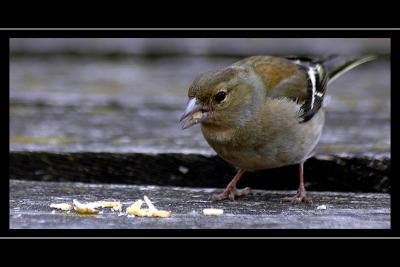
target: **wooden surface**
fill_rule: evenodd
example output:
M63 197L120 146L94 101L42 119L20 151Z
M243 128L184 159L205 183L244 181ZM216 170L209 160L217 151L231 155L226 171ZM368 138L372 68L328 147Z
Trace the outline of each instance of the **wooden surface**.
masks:
M280 203L280 198L294 193L294 191L275 191L255 190L250 196L233 201L211 202L206 199L212 194L220 193L222 189L210 188L198 188L178 187L86 184L78 183L29 182L11 180L10 189L10 228L15 229L62 229L85 228L119 229L123 228L140 229L216 229L220 228L239 229L268 229L272 228L287 229L310 229L314 228L327 229L390 229L390 194L315 192L309 192L309 196L313 198L314 203L309 205L305 204L292 205ZM170 210L172 214L170 218L130 218L123 214L104 209L102 214L91 216L77 215L73 210L69 213L65 211L53 211L50 207L51 203L71 202L76 199L83 203L92 201L107 200L120 200L123 204L123 212L131 204L138 199L143 199L143 195L147 195L158 209ZM201 211L205 208L219 208L224 210L224 214L216 217L205 216ZM316 209L321 205L326 205L326 210Z

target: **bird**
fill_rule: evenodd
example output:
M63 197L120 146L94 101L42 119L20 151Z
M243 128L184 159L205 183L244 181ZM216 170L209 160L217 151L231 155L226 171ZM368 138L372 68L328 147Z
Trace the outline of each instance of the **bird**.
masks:
M299 186L295 195L282 198L281 202L302 203L312 203L312 199L306 195L304 183L304 162L315 154L315 149L321 136L325 122L325 107L324 103L327 87L341 75L362 64L377 59L374 55L352 57L333 55L323 57L299 56L285 56L281 57L265 55L259 55L242 59L224 68L203 73L196 77L188 89L188 103L180 119L183 130L198 124L206 141L217 154L230 164L238 168L237 173L221 194L212 195L208 200L217 201L227 199L233 200L237 197L248 195L251 191L249 187L239 189L235 186L245 172L277 168L289 165L298 165Z

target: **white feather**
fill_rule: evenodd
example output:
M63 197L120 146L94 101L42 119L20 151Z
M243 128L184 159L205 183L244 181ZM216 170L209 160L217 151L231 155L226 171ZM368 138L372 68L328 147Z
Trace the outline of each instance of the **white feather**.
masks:
M308 75L311 81L312 85L312 93L311 108L312 110L314 103L315 99L316 83L316 77L315 79L316 70L312 67L310 67L308 71Z

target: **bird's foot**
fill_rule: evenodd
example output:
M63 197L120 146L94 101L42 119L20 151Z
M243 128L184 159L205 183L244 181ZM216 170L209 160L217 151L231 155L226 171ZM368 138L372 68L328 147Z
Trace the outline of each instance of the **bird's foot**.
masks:
M248 187L242 189L238 189L235 187L227 187L223 193L219 194L211 195L213 196L209 197L209 200L214 201L218 201L223 200L228 198L231 200L235 200L235 197L245 196L249 194L251 191L252 190Z
M289 202L293 204L297 204L302 202L307 204L311 204L312 203L312 199L306 196L305 190L303 189L299 189L295 195L291 197L287 197L281 198L281 202Z

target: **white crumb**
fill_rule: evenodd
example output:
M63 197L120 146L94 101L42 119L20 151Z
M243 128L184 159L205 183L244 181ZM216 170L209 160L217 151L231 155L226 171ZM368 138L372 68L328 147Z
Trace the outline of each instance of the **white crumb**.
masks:
M223 214L223 209L218 209L211 208L207 209L203 209L203 214L207 216L218 216Z
M182 173L184 174L188 173L189 169L183 166L179 166L178 170Z
M203 112L202 111L198 111L196 112L192 115L193 120L194 119L198 119L202 118L203 114Z

